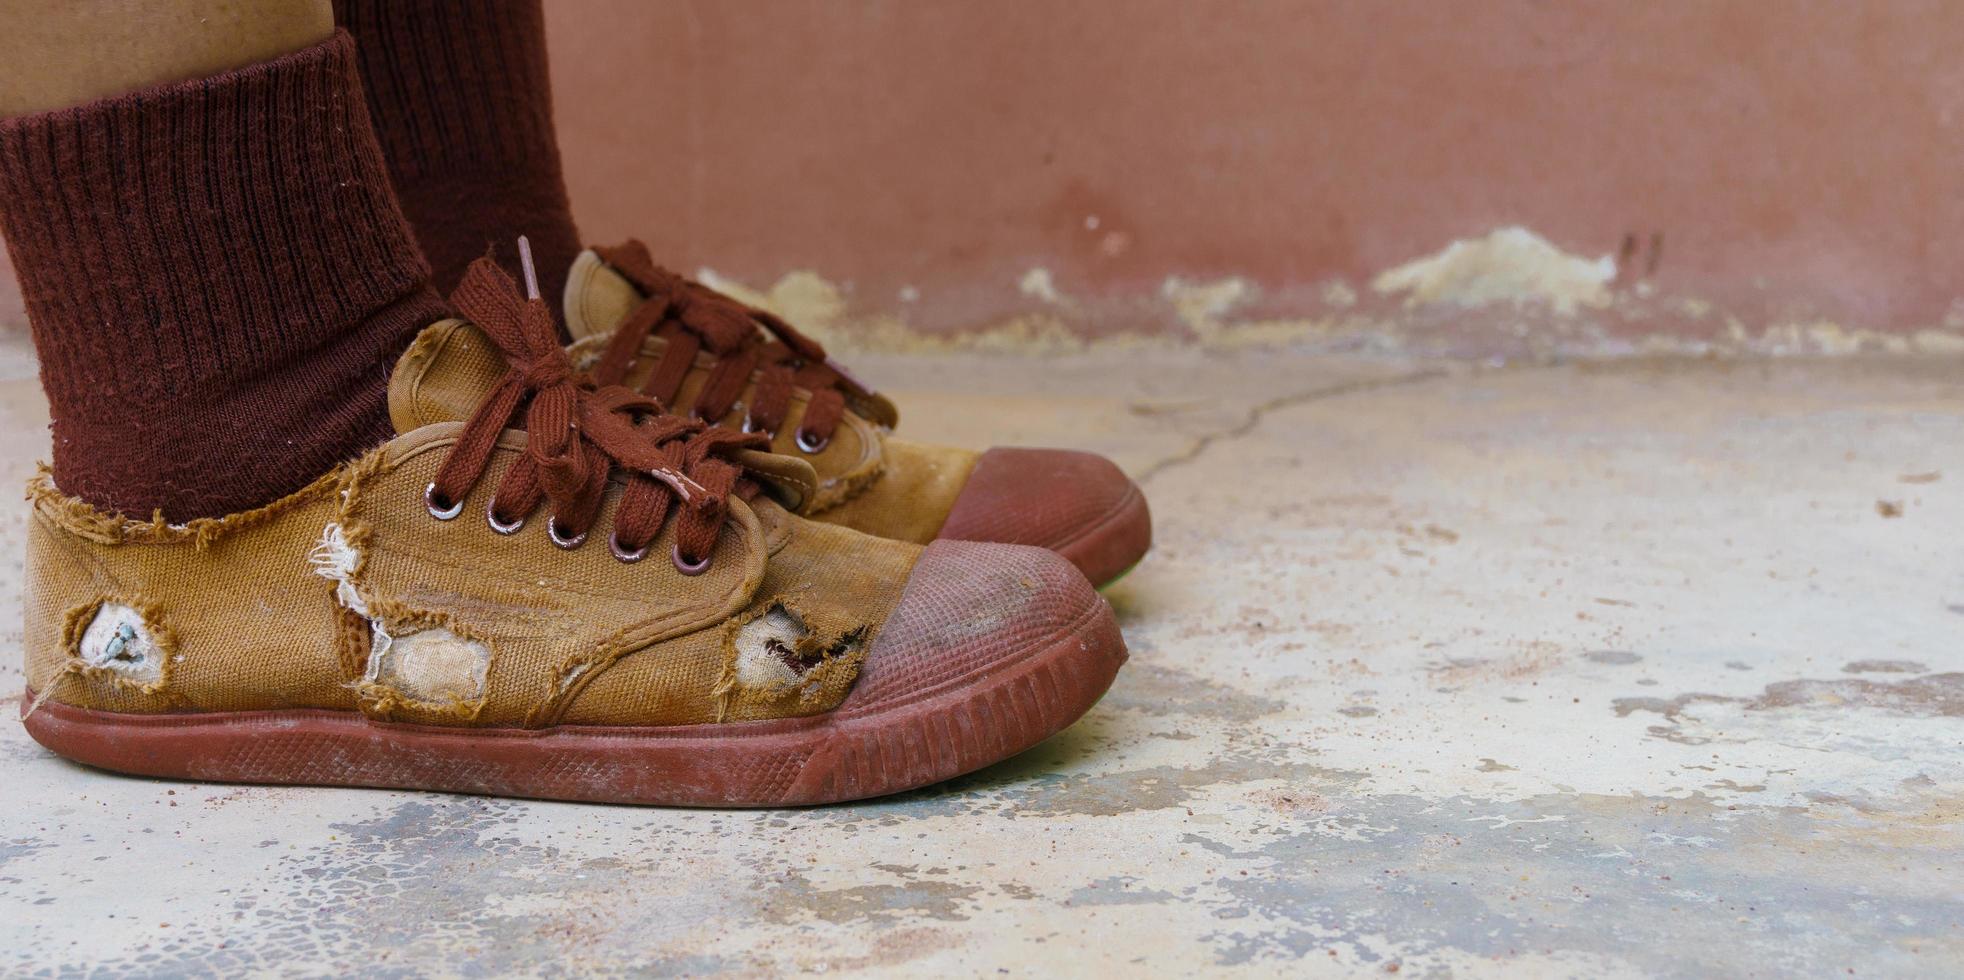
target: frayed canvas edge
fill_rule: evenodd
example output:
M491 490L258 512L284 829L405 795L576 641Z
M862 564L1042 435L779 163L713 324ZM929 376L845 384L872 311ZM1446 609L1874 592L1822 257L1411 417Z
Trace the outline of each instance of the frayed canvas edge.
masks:
M585 687L626 657L676 637L692 634L701 629L725 621L719 610L713 617L663 629L656 637L638 636L648 624L632 624L609 635L589 650L566 657L554 668L554 684L552 690L529 711L523 723L525 728L536 729L557 724Z
M814 517L840 506L858 497L868 490L886 474L887 468L882 445L882 455L872 466L861 471L827 481L822 480L811 507L803 516Z
M811 618L795 603L786 597L777 596L723 625L723 669L711 693L715 704L715 722L726 722L731 710L752 695L762 704L796 691L796 707L806 715L831 710L837 704L822 704L821 698L838 674L850 671L840 688L841 702L856 681L875 631L871 624L862 624L830 637L814 626ZM742 628L779 608L796 619L808 632L805 642L820 650L821 660L810 669L796 686L780 689L742 690L738 678L740 653L737 647L737 640ZM825 652L849 644L843 655Z
M554 669L554 685L547 695L529 710L523 724L528 729L541 728L556 724L581 691L595 678L629 654L646 647L648 643L628 643L625 637L639 625L622 629L605 638L590 651L566 657Z
M214 518L199 518L179 524L170 524L159 510L146 522L105 511L60 490L54 483L50 465L41 462L26 486L26 497L32 508L60 531L103 545L141 544L189 544L202 551L225 536L257 526L300 507L326 498L337 492L350 493L384 464L384 452L379 448L350 463L340 465L298 491L258 508Z

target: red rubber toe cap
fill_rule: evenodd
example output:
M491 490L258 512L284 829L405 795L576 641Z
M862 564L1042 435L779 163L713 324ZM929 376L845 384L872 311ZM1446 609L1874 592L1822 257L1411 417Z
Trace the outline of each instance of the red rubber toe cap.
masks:
M816 802L867 797L927 785L981 768L1028 749L1076 721L1106 692L1127 654L1112 610L1077 570L1055 554L1038 548L937 540L927 547L906 583L899 604L878 632L853 690L841 706L824 719L824 743L804 764L785 801Z
M1151 545L1151 518L1143 493L1113 462L1094 454L1056 449L992 448L981 456L938 535L941 539L1030 545L1049 549L1071 561L1094 584L1105 585L1143 557Z
M1112 610L1074 567L1042 548L938 540L928 545L905 584L901 600L879 631L851 694L837 711L842 716L883 709L930 694L972 685L978 676L1014 669L1024 660L1063 649L1071 660L1090 652L1089 662L1116 668L1126 655Z

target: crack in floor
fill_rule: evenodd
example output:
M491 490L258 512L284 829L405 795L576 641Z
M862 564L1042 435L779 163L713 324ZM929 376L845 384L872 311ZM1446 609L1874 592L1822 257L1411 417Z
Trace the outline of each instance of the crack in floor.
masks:
M1216 444L1232 441L1249 435L1270 413L1318 401L1430 381L1446 377L1455 373L1451 368L1439 367L1397 376L1356 381L1321 387L1277 397L1252 406L1241 420L1230 427L1198 437L1183 450L1151 464L1134 477L1134 482L1142 487L1163 472L1193 462Z

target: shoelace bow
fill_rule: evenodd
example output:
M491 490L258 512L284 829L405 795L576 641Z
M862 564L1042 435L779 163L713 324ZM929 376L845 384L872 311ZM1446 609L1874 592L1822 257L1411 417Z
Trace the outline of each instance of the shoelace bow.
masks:
M544 302L523 297L514 279L488 258L473 263L450 299L455 309L475 324L505 356L509 369L475 411L425 493L432 514L454 518L488 466L502 430L512 426L521 411L528 440L523 457L509 468L486 507L487 522L502 533L514 533L543 500L550 503L549 535L560 547L578 547L598 517L611 471L617 468L627 476L609 544L622 561L638 561L658 534L673 502L680 503L673 561L690 575L706 568L732 493L751 495L758 489L734 462L719 457L738 448L768 449L768 438L719 428L666 413L658 399L613 384L602 385L573 368Z
M620 246L596 249L597 254L639 288L647 298L620 324L593 373L602 384L621 384L650 334L666 340L665 350L642 390L666 404L673 404L700 350L718 358L694 404L693 416L715 423L736 408L754 370L757 374L756 389L741 426L743 431L775 434L784 424L796 387L812 392L796 436L800 450L816 453L824 448L847 410L843 387L854 382L829 361L822 346L773 314L752 307L655 264L644 244L634 239Z

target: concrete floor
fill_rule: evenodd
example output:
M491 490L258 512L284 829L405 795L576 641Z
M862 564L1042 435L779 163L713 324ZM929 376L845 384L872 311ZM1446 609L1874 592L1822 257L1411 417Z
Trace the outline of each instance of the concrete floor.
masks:
M1045 359L883 356L855 362L896 390L911 438L1077 445L1110 452L1144 480L1158 518L1157 551L1111 592L1135 656L1107 698L1082 723L1026 755L948 785L886 801L795 812L677 812L382 792L171 784L109 776L63 762L0 723L0 973L702 974L854 969L951 975L1240 971L1259 974L1572 975L1956 974L1964 969L1964 362L1939 359L1673 360L1480 369L1372 358L1108 351ZM0 397L6 480L23 479L44 438L38 392L18 350ZM24 508L7 504L0 548L19 551ZM6 656L0 686L19 689L18 659ZM14 604L19 571L8 566L0 604Z

